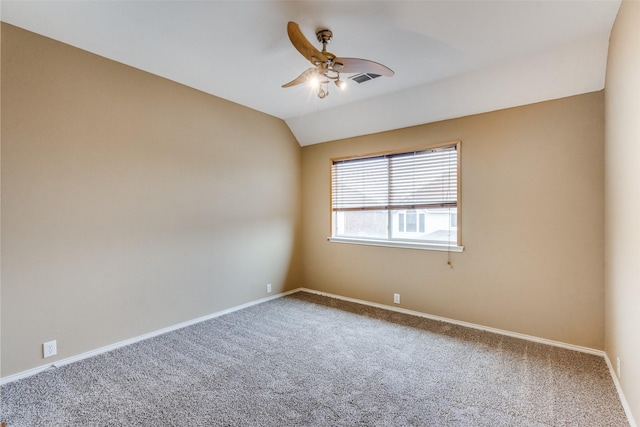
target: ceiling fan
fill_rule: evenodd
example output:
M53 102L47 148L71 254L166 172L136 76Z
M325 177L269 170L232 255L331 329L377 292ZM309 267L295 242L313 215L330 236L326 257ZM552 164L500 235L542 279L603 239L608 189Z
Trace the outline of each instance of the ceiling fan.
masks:
M322 52L315 48L303 35L297 23L288 21L287 30L290 41L293 45L313 66L305 71L292 81L281 86L285 88L309 82L318 89L318 98L325 98L329 93L328 85L332 81L341 89L345 88L346 82L340 79L340 73L367 73L391 77L395 72L383 65L366 59L336 57L333 53L326 51L326 45L331 41L333 34L331 30L323 29L316 32L317 40L323 44Z

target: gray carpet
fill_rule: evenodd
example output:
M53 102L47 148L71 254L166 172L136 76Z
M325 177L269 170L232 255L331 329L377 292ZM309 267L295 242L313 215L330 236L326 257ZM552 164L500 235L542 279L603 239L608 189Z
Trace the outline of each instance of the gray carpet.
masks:
M8 427L29 426L510 426L629 426L603 358L301 292L220 317L3 386L0 419L8 422Z

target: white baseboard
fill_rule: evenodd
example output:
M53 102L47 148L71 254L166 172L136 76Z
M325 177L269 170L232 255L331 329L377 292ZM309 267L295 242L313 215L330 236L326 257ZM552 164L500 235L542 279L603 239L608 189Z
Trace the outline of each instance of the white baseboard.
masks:
M621 401L623 407L626 414L631 427L638 427L634 419L632 414L631 409L626 399L622 389L618 378L614 368L607 354L605 353L604 357L617 391Z
M174 325L142 335L125 340L89 351L84 353L59 360L52 363L34 368L4 377L0 378L0 385L2 385L28 377L50 369L66 365L123 347L141 341L198 323L253 306L300 291L300 288L281 293L240 305L204 316Z
M425 313L377 303L341 296L329 293L317 291L305 288L301 288L298 290L306 292L338 299L370 306L388 310L447 323L489 332L512 337L534 342L540 343L604 357L605 353L604 351L591 348L561 342L533 336L505 330L480 325Z

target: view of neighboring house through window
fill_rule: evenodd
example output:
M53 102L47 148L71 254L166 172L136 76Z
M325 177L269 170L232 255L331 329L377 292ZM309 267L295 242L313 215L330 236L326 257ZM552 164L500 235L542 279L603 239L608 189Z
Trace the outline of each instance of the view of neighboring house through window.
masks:
M401 241L437 244L451 246L460 245L458 221L459 149L460 143L456 142L413 151L354 158L332 160L332 237L368 240Z

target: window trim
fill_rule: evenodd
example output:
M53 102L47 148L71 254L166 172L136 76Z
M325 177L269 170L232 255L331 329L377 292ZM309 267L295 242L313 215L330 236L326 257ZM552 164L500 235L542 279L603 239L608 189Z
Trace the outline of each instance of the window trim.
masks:
M361 239L349 237L328 237L327 240L332 243L342 243L386 247L429 250L451 252L463 252L465 246L457 245L450 245L427 242L423 242L404 240L387 240L365 239Z
M328 241L334 243L343 243L391 247L432 250L454 252L461 252L465 249L461 242L462 238L461 221L462 217L461 210L462 205L461 182L461 140L455 140L439 143L386 151L329 158L329 234ZM334 162L352 159L362 159L387 155L392 155L439 148L450 146L455 146L457 157L457 181L456 185L457 195L456 209L457 229L456 244L444 244L404 239L373 239L350 237L343 237L333 236L334 223L333 206L333 178L332 169Z

